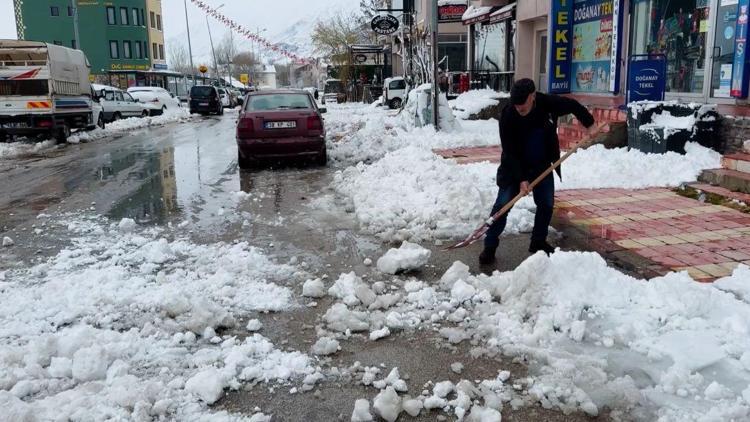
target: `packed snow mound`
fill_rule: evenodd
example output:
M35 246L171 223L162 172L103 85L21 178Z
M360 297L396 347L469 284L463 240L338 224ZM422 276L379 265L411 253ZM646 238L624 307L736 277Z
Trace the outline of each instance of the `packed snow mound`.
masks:
M273 282L294 279L296 268L277 264L247 243L199 245L176 237L155 227L122 232L118 224L99 217L60 216L58 225L72 233L71 245L48 260L23 269L7 270L0 296L0 387L24 401L10 400L0 394L4 416L32 414L39 420L76 419L82 415L93 420L112 418L136 421L144 411L164 420L195 420L212 413L204 405L216 401L225 389L240 382L283 382L315 372L306 353L279 351L265 338L255 333L241 341L234 337L215 337L216 328L237 326L237 320L253 311L281 311L294 305L292 291ZM204 339L198 335L209 333L214 338Z
M465 120L474 115L489 107L498 106L500 98L509 98L509 93L499 92L489 89L483 89L481 90L471 90L461 94L454 100L449 101L449 104L452 109L455 116L460 119Z
M377 260L377 267L379 271L390 274L396 274L401 272L419 269L427 263L431 255L431 251L416 244L404 241L398 249L392 248L383 256Z
M460 165L417 147L408 147L388 154L382 159L371 165L359 164L336 174L334 178L334 187L351 200L355 213L364 231L389 241L409 240L421 241L439 238L463 237L470 233L488 216L498 190L495 182L497 165L486 163ZM688 143L686 147L687 153L648 154L624 148L610 149L597 145L573 154L562 166L563 182L555 176L558 189L606 188L643 188L661 186L675 187L682 183L695 181L704 169L720 167L721 154L694 143ZM528 232L533 226L535 206L530 196L519 201L510 213L505 233Z
M402 115L402 121L408 126L423 127L433 125L432 105L434 98L431 84L423 84L414 89L409 92L407 102ZM439 105L438 110L439 126L441 131L453 132L457 132L461 130L461 125L456 119L445 94L440 94L438 103Z
M426 150L451 147L496 145L500 143L497 120L481 121L461 121L461 131L435 131L434 126L416 127L402 114L391 116L383 109L369 109L361 105L343 104L341 105L330 105L326 120L328 154L334 160L352 165L362 162L372 162L379 159L388 153L410 146Z

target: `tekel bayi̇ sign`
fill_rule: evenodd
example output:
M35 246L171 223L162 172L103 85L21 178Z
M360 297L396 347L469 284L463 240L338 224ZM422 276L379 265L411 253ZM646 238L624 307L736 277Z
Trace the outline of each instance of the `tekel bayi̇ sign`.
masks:
M627 102L650 100L651 101L662 101L664 97L666 85L666 56L659 54L657 55L635 55L630 57L628 72L628 95Z
M565 93L570 92L571 88L570 58L571 58L572 0L552 0L551 11L551 19L550 56L548 70L548 91L551 93Z
M620 0L576 0L573 6L572 47L571 71L573 76L571 82L571 92L592 92L601 93L617 91L619 77L618 72L619 68L617 60L619 52L619 45L618 32L620 24Z
M390 35L396 32L399 27L399 23L398 19L391 15L379 15L375 16L371 22L371 26L373 31L381 35Z
M462 22L462 17L468 8L468 4L457 4L453 5L447 4L449 5L438 6L438 21L441 23L458 22Z
M750 0L740 0L738 6L738 15L736 23L735 38L734 60L732 72L731 87L730 93L732 97L739 98L746 98L748 94L748 72L746 71L748 23L748 11L750 4Z

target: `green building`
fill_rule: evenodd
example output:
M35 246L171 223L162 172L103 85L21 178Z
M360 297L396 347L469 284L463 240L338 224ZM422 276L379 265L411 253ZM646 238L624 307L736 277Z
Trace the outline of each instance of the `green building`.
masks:
M18 39L41 41L80 49L84 51L91 65L92 78L100 82L126 87L145 84L139 74L152 69L148 23L148 14L146 0L78 0L78 23L80 38L80 46L76 43L74 27L74 10L72 0L14 0Z

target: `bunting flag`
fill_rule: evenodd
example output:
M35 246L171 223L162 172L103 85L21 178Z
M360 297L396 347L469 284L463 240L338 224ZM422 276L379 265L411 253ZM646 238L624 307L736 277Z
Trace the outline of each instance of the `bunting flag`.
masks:
M238 24L220 13L215 9L204 2L200 0L189 0L208 15L219 21L232 30L236 32L266 48L284 56L300 64L307 64L311 63L311 59L301 57L291 52L285 50L270 42L266 39L255 34L250 30Z

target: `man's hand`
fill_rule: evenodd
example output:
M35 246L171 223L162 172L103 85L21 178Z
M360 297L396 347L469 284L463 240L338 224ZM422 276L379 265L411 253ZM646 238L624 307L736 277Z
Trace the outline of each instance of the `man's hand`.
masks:
M519 189L523 196L526 196L529 192L529 183L528 181L524 181L520 183L520 185Z

